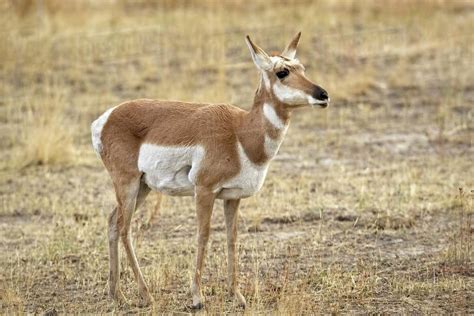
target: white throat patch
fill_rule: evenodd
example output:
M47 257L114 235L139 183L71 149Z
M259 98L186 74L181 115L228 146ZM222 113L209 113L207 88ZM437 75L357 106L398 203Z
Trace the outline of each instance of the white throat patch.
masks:
M265 117L274 127L280 131L280 136L276 139L272 139L269 135L265 134L264 144L265 152L270 159L274 157L277 153L279 149L288 128L288 124L285 124L283 120L279 117L274 108L271 104L264 103L263 108L263 112Z
M286 128L286 125L281 119L276 112L273 106L267 103L264 103L263 108L263 112L265 117L274 127L278 129L282 129Z

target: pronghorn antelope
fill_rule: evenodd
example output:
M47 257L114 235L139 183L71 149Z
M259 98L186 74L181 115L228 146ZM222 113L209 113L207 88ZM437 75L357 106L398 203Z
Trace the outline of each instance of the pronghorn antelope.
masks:
M306 78L303 65L294 57L300 36L299 32L280 55L270 57L246 36L246 42L254 62L260 72L260 84L255 94L253 107L249 112L228 104L211 104L143 99L128 101L108 110L92 123L92 140L95 150L101 158L112 179L116 194L117 205L109 217L108 224L109 256L109 296L116 300L125 299L119 288L119 268L118 241L120 237L138 284L140 297L146 305L152 300L138 263L131 240L131 219L134 212L151 190L174 196L195 196L198 227L198 243L196 264L191 293L194 308L202 308L201 278L210 230L210 221L215 199L223 199L227 232L228 262L228 283L230 291L239 305L245 307L246 302L238 288L237 258L236 249L238 209L241 199L254 195L262 187L270 161L276 154L286 133L292 111L296 108L308 105L326 107L330 102L326 91Z

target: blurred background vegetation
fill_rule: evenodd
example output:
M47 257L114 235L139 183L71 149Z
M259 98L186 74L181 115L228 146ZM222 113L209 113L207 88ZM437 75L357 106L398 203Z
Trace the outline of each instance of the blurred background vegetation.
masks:
M0 253L0 284L0 312L41 313L51 307L61 312L97 313L144 310L110 305L106 299L107 274L106 219L115 202L110 180L90 145L90 123L105 110L128 99L147 98L230 103L249 109L259 78L244 41L246 34L268 52L279 52L297 31L303 31L297 56L307 68L307 76L330 92L332 102L326 110L301 109L293 115L290 130L271 168L261 193L242 202L241 249L242 290L248 301L247 313L305 314L309 311L328 313L472 313L472 243L474 128L474 2L470 0L319 0L255 1L233 0L172 1L130 0L0 0ZM166 198L157 223L147 223L144 211L134 226L138 255L159 311L182 312L189 297L187 289L193 267L195 225L193 199ZM221 205L212 216L214 229L205 277L208 313L234 312L225 290L225 237ZM136 285L123 257L122 288L132 302L136 296ZM143 209L154 209L152 195Z
M304 33L298 56L308 68L308 76L328 90L336 107L353 107L357 105L418 106L428 103L432 107L441 104L439 119L443 129L450 108L464 101L466 87L473 83L472 56L473 5L471 1L307 1L301 0L279 1L172 1L124 0L92 1L26 0L10 1L2 0L1 5L1 38L0 42L1 74L0 98L2 125L2 147L9 148L22 143L21 152L1 153L6 168L42 163L62 163L75 160L74 148L88 142L88 123L105 109L122 101L139 97L233 103L246 108L251 104L258 76L251 63L243 38L247 34L268 51L279 52L294 33L300 30ZM423 80L415 105L408 93Z

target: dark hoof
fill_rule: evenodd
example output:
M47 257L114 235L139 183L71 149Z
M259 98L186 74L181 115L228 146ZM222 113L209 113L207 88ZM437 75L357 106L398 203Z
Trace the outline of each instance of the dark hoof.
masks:
M191 305L190 308L190 309L195 310L199 310L204 308L204 304L203 303L199 303L195 305Z

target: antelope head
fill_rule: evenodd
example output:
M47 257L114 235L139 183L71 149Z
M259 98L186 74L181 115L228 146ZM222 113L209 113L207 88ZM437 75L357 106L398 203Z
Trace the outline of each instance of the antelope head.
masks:
M246 37L246 42L249 48L254 63L261 72L264 85L266 90L287 107L296 107L309 105L313 106L318 105L322 107L328 107L330 99L326 90L310 81L305 75L305 69L299 60L295 58L297 46L302 32L298 32L280 55L274 56L270 56L262 49L252 42L248 34Z

